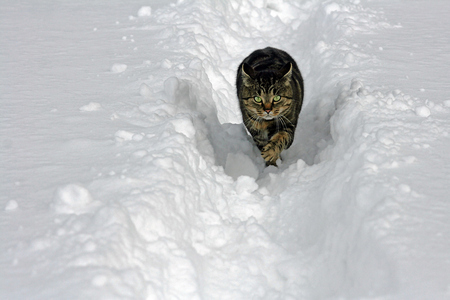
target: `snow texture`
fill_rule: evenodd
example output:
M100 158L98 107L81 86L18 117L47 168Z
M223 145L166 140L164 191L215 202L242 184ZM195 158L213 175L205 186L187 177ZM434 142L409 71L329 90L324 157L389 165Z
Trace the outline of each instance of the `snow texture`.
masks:
M449 6L445 1L288 0L172 1L65 1L53 3L4 0L0 5L1 66L0 185L0 299L450 299L450 155L450 85L447 76L450 65ZM251 51L268 46L284 49L295 58L305 78L305 99L293 147L283 152L279 167L267 167L242 124L235 88L235 75L238 65Z

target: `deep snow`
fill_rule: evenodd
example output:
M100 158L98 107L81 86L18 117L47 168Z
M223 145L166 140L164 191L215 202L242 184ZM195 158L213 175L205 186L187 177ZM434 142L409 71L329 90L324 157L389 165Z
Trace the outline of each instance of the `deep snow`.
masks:
M0 182L0 299L450 299L450 240L449 161L450 99L447 75L450 63L450 22L446 15L450 5L443 1L273 0L187 1L120 1L98 2L86 1L40 4L29 1L5 1L0 4L1 73ZM284 152L281 167L267 167L242 126L234 86L236 67L253 50L268 46L284 49L296 59L305 80L305 101L293 146Z

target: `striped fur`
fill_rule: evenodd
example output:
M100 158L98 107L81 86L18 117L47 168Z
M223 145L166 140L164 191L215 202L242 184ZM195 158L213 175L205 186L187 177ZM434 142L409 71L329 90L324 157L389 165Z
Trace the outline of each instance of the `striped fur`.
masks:
M296 63L290 55L279 49L269 47L264 49L256 50L243 60L238 69L236 83L239 102L244 124L252 136L267 165L276 165L276 161L280 158L280 153L285 149L289 148L293 141L299 114L301 110L303 98L303 80Z

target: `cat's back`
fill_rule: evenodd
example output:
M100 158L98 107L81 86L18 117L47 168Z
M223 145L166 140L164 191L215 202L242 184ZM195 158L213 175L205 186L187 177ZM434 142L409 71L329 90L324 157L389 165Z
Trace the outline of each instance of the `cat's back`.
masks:
M270 47L267 48L256 50L249 55L243 62L248 64L256 70L254 71L263 71L269 69L278 70L287 63L290 62L294 64L295 68L299 69L298 68L293 58L286 52L282 50Z

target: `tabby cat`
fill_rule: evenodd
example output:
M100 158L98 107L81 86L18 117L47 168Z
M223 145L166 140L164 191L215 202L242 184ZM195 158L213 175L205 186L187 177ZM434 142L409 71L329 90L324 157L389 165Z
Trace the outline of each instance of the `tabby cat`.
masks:
M236 83L239 102L244 124L252 136L267 165L276 165L276 161L280 158L280 153L291 146L303 100L303 79L296 63L288 53L278 49L268 47L264 49L256 50L243 60L238 69Z

